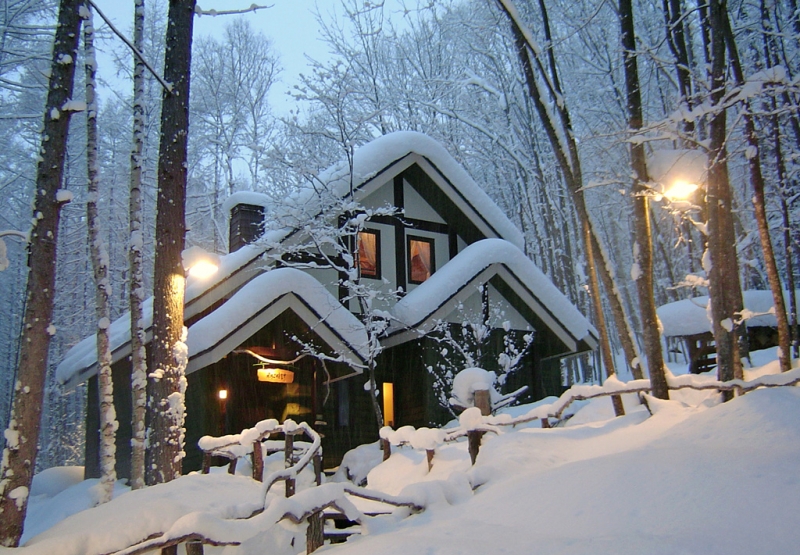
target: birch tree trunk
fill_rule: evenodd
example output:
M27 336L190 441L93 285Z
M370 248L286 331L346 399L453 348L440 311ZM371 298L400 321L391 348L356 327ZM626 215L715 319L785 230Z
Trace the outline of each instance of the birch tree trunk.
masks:
M129 261L130 279L129 296L131 327L132 401L131 476L131 488L135 490L145 486L145 431L147 370L146 355L144 344L144 331L142 326L144 293L142 251L143 245L141 184L142 180L144 124L144 64L137 56L133 56L134 61L133 90L133 138L130 165L129 230ZM139 52L143 51L145 0L135 0L134 13L134 46Z
M185 210L187 171L187 148L192 31L196 0L170 0L167 27L164 77L172 89L164 92L161 117L161 135L158 166L158 185L154 287L154 302L151 387L148 409L151 426L146 470L148 485L172 480L180 475L183 456L186 378L184 374L187 358L183 317L185 280L181 257L185 236Z
M116 461L116 431L118 426L113 403L112 361L109 337L110 315L109 300L111 289L108 273L109 256L101 235L97 204L99 195L99 176L97 159L98 149L97 103L95 94L97 65L93 40L94 36L93 20L91 8L87 7L84 29L85 72L87 139L87 169L88 185L87 208L87 228L95 285L95 309L97 321L96 345L98 366L98 387L100 415L100 431L99 453L101 474L100 479L100 493L96 500L98 504L106 503L112 499L116 475L115 467Z
M653 396L662 399L669 399L669 392L667 386L653 288L653 246L647 182L649 181L644 146L641 142L631 142L630 153L634 179L632 190L634 213L634 236L633 257L635 266L632 277L636 283L642 326L644 344ZM642 105L637 63L632 0L619 0L619 16L627 100L628 121L631 132L637 132L643 125Z
M22 534L36 458L50 339L56 330L51 321L53 310L57 237L60 208L71 197L61 190L69 122L72 112L80 106L71 103L81 21L82 0L61 0L54 42L36 181L36 190L28 262L29 272L26 294L27 301L20 344L19 366L8 428L4 432L5 442L0 473L0 545L16 547Z

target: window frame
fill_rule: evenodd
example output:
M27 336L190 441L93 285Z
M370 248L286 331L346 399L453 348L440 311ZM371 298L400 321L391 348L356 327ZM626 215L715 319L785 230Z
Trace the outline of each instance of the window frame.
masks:
M426 237L411 235L406 235L406 258L408 283L418 285L425 282L428 279L435 273L436 269L435 239L431 237ZM414 280L412 276L412 260L411 256L412 246L412 241L415 241L428 244L430 251L430 275L425 280Z
M357 233L356 240L356 246L358 257L358 274L360 278L375 279L379 280L382 279L382 266L381 261L382 257L381 240L381 234L379 229L365 228ZM369 234L375 237L375 275L366 274L362 271L362 267L360 251L361 245L361 234Z

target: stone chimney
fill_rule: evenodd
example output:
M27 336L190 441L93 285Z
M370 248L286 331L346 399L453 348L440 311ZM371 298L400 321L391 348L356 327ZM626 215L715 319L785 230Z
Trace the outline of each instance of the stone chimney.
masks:
M263 234L264 226L265 210L264 206L243 203L234 205L230 212L229 245L229 252L233 252L247 244L251 243L257 239Z
M254 242L264 233L264 224L268 206L271 204L271 198L264 194L248 191L240 191L232 194L223 204L222 209L230 214L229 227L229 252L233 252L245 245Z

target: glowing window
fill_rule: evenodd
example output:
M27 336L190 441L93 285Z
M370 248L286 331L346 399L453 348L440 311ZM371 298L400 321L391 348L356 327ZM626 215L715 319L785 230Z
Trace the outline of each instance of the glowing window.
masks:
M408 236L408 270L410 283L418 284L427 280L435 271L434 256L434 239Z
M394 399L393 382L385 382L382 387L383 391L383 408L384 424L388 426L395 426L394 403Z
M358 254L359 258L358 263L361 277L380 279L380 236L378 231L374 230L365 230L358 233Z

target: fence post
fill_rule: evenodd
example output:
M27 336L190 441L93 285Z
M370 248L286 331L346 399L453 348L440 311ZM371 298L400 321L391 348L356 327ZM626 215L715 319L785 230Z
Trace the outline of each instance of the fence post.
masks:
M204 452L202 466L202 474L209 474L210 471L211 455L209 452Z
M482 416L489 416L491 412L490 393L488 389L478 390L474 392L474 406L480 409Z
M476 430L471 430L467 432L467 441L469 445L469 457L474 465L478 457L478 453L481 449L481 439L486 432L480 432ZM482 416L489 416L492 412L492 406L488 389L480 389L475 392L474 401L475 406L479 408Z
M253 450L251 455L253 479L254 479L260 482L263 480L263 471L264 467L263 458L263 453L261 447L261 441L255 440L253 443Z
M201 541L194 540L193 541L189 541L185 543L185 547L186 555L204 555L204 547Z
M285 457L285 468L289 468L293 466L294 462L293 451L293 445L294 435L288 432L285 432L285 449L284 453ZM285 481L285 497L287 498L292 497L295 493L295 478L287 478Z
M234 457L231 461L228 466L228 474L232 474L231 475L235 474L237 463L237 458Z
M426 452L427 461L428 465L428 469L429 473L431 472L433 464L433 460L435 455L435 450L433 449L427 449Z
M307 553L311 553L323 545L324 541L322 511L312 514L308 519L307 538ZM320 453L314 455L313 461L316 484L318 487L322 482L322 459Z
M389 459L391 455L391 445L388 439L381 438L380 443L380 447L383 452L383 462Z

